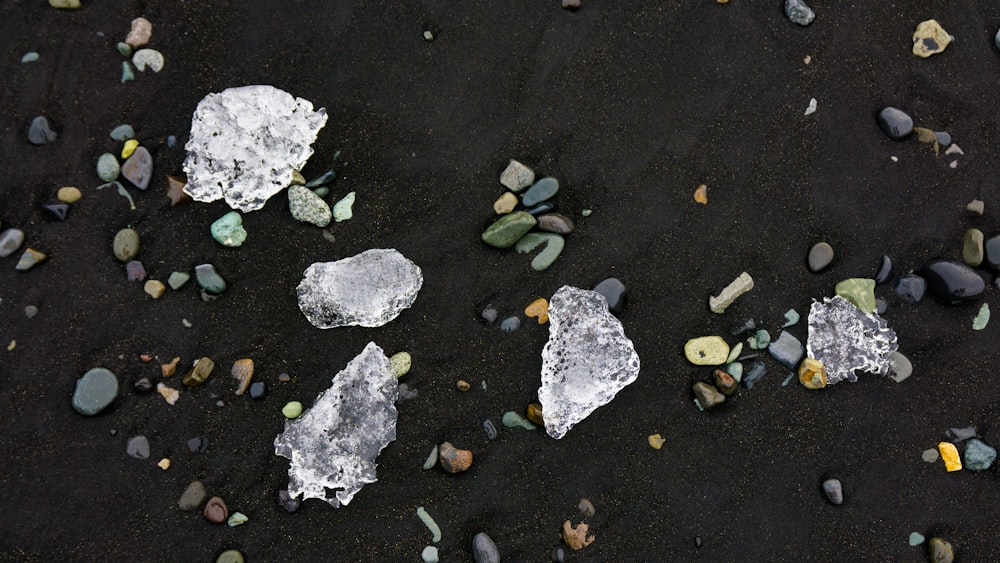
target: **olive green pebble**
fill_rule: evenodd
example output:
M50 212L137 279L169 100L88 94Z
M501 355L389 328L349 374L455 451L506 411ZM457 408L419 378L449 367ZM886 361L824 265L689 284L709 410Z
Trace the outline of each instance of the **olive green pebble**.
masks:
M216 563L244 563L244 558L241 552L237 550L227 550L220 554L218 558L216 559Z
M120 166L115 156L110 153L104 153L97 158L96 171L100 179L106 182L111 182L117 179L120 173Z
M853 304L865 313L871 313L875 311L876 305L874 293L875 281L871 279L855 278L851 278L840 281L835 287L835 293Z
M297 401L291 401L286 404L282 409L282 413L286 418L290 419L294 419L300 416L302 412L303 408L301 403Z
M119 231L115 236L113 242L113 251L116 258L122 262L127 262L137 256L140 246L140 240L138 232L131 228L127 228Z

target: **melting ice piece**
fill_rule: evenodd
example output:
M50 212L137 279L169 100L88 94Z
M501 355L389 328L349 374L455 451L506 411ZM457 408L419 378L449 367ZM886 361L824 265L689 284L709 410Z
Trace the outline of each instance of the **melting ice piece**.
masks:
M187 157L183 166L188 182L184 191L196 201L209 202L224 198L230 207L246 212L260 209L270 197L278 193L291 183L293 169L300 170L313 153L311 145L328 119L324 109L313 111L312 103L271 86L255 85L229 89L208 95L200 101L193 115L190 138L186 145Z
M874 313L867 314L840 296L813 302L808 319L807 357L821 361L826 368L828 384L833 384L846 379L853 382L857 380L855 369L883 375L888 374L891 354L898 349L897 337L894 331L888 327L886 321Z
M553 296L549 304L549 339L542 352L541 386L538 392L547 434L559 440L577 423L583 420L599 407L610 402L620 390L634 381L639 373L640 362L632 343L625 335L620 321L610 313L605 298L597 292L563 285Z
M293 497L324 499L335 508L349 503L357 492L366 484L377 481L374 461L382 449L396 438L397 411L394 405L397 395L397 381L390 368L388 359L380 347L371 341L361 353L333 378L333 385L318 395L312 407L303 416L286 422L284 432L274 440L275 454L290 459L288 492ZM327 496L326 488L336 492L335 496Z
M379 327L394 319L414 302L423 282L422 272L418 266L394 249L371 249L357 255L334 262L314 263L307 268L297 290L299 307L310 323L319 328L327 329L342 326Z

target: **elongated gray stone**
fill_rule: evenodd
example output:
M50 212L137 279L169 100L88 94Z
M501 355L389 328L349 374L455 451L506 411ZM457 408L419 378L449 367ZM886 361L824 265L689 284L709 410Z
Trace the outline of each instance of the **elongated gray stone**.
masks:
M559 182L555 178L549 177L545 177L534 183L522 196L522 205L528 208L547 200L555 196L559 189Z
M737 278L722 290L719 295L714 297L710 296L709 301L710 310L714 313L721 314L739 297L753 288L754 284L752 277L746 272L742 272Z
M940 298L950 300L955 299L964 300L976 298L984 292L986 284L980 274L968 266L962 263L943 260L935 260L928 264L920 272L926 280L930 291Z
M101 367L97 367L88 371L77 381L72 400L72 407L79 413L86 416L93 416L97 414L113 402L118 395L119 387L117 376L109 370Z

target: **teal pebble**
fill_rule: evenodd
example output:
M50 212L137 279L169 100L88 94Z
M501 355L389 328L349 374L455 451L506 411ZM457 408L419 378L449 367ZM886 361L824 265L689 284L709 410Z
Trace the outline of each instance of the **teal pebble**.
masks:
M743 372L743 367L742 363L738 362L734 362L727 365L725 370L728 374L732 376L736 382L740 382L742 378Z
M118 42L116 46L117 51L124 57L131 58L133 50L131 46L126 43L122 42Z
M22 56L21 61L23 63L33 62L39 60L39 53L32 51L28 52Z
M759 350L766 349L771 341L769 333L765 330L759 330L747 340L751 349Z
M786 320L785 324L782 325L782 329L791 326L792 326L798 323L800 319L799 313L793 308L788 310L784 315Z
M995 461L997 456L997 450L978 439L973 438L967 441L963 457L964 465L965 469L976 471L983 471L989 469Z
M559 182L555 178L547 177L539 180L532 185L522 196L522 204L526 207L531 207L538 203L548 200L558 192L559 188Z
M103 153L98 159L96 169L98 176L105 182L112 182L116 180L120 173L120 166L115 156L109 153Z
M224 279L217 272L214 266L210 264L202 264L195 267L195 273L197 284L208 293L216 295L223 293L227 289L227 285Z
M545 248L532 260L531 265L534 270L539 271L544 271L557 259L564 247L565 242L562 236L552 233L528 233L519 240L516 245L516 249L518 253L526 253L530 252L540 245L545 243Z
M97 367L88 371L77 381L75 390L72 399L72 407L79 413L86 416L94 416L113 402L119 392L119 384L116 375L105 368Z
M190 274L183 272L176 272L172 272L168 278L168 284L174 291L178 290L186 284L190 279Z
M131 64L127 61L123 61L122 66L121 83L123 84L128 81L134 80L134 73L131 67Z
M110 137L114 140L122 142L135 138L135 133L133 128L127 124L121 124L114 128L110 133Z
M355 192L350 192L342 199L335 204L332 211L334 220L337 222L341 222L353 218L352 207L355 201Z
M913 547L920 545L925 542L925 537L921 534L917 532L912 532L909 537L909 545Z
M247 233L242 224L242 217L237 211L231 211L212 223L210 230L212 237L219 243L227 247L240 247L247 238Z
M510 411L503 414L502 421L503 425L510 428L520 427L527 430L532 430L536 429L536 426L514 411Z

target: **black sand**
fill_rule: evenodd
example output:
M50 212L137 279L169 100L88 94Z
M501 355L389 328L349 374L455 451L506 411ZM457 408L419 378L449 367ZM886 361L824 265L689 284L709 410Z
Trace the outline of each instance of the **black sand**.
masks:
M722 333L749 316L776 334L788 307L803 313L844 277L873 277L880 255L889 254L901 274L939 256L956 259L967 227L996 232L1000 55L993 45L1000 5L990 0L841 3L813 0L816 23L803 29L785 19L780 1L588 2L575 14L547 2L87 2L81 11L54 11L45 1L1 1L0 222L26 231L26 244L49 253L49 261L26 273L14 272L18 251L0 267L0 336L17 347L0 353L0 560L211 561L224 549L237 548L251 561L417 560L431 536L414 512L422 504L443 528L442 561L470 560L470 538L482 530L492 535L506 561L544 561L584 495L598 508L588 521L598 540L570 560L921 561L926 550L906 543L911 531L950 538L965 562L997 558L998 471L951 473L919 459L952 426L976 425L986 442L998 447L997 323L973 333L970 321L984 300L998 311L995 287L971 304L898 304L886 284L877 289L916 373L901 385L873 375L813 393L784 381L787 371L769 359L765 380L712 413L699 413L689 387L711 373L686 363L681 348L689 337ZM166 174L180 174L191 114L203 95L246 84L271 84L327 108L330 117L304 175L315 177L342 151L330 201L356 190L355 218L334 227L335 244L289 216L283 194L244 220L250 239L239 249L223 249L210 238L207 226L229 209L223 202L171 208L162 191ZM289 463L272 452L286 400L310 401L372 339L388 352L411 351L415 366L405 380L420 396L401 405L396 440L378 458L378 479L340 510L313 499L290 515L275 502ZM489 443L480 424L535 400L546 328L526 324L513 335L479 322L479 309L488 302L511 314L566 284L587 288L613 274L632 290L622 321L643 362L639 379L558 442L537 431L504 430ZM310 262L337 260L371 248L396 248L423 268L425 285L412 309L382 328L314 329L297 309L294 289ZM511 157L561 181L558 208L578 221L558 262L542 274L530 270L528 257L489 248L478 240L502 191L496 177ZM154 279L211 261L231 285L219 300L204 304L193 285L154 301L130 281L110 251L112 236L128 224L142 233L141 259ZM138 211L111 190L95 191L97 155L120 148L107 134L118 123L130 123L155 157L155 179L147 193L132 189ZM171 358L211 357L220 365L208 385L183 392L175 407L130 386ZM121 59L113 48L140 14L155 24L152 43L167 58L164 71L119 84ZM937 158L926 144L890 141L876 126L875 112L896 105L925 127L950 132L966 156ZM75 380L94 365L116 371L124 389L114 405L93 419L79 416L69 405ZM177 508L177 498L193 478L251 519L242 527L217 526ZM458 476L419 469L432 445L445 439L476 452L473 469ZM957 38L945 53L923 60L909 53L915 24L932 17ZM229 367L241 357L252 357L270 392L262 402L233 396ZM705 301L745 269L758 285L720 317L709 312ZM65 184L85 192L65 223L46 223L40 209ZM61 131L57 142L40 148L26 143L26 128L35 115L47 115ZM817 276L804 267L808 247L822 239L838 251L834 266ZM837 508L824 501L819 484L828 475L842 479L847 502ZM125 441L137 433L149 437L153 453L145 462L125 455ZM205 454L189 454L184 443L196 435L211 442ZM971 218L963 209L975 197L986 201L986 216ZM691 192L701 182L710 186L708 206L694 204ZM668 440L659 452L645 442L656 431ZM464 395L454 388L460 377L474 384ZM30 50L40 51L40 62L18 62ZM815 115L802 115L812 96L819 102ZM161 456L173 460L168 472L155 467ZM40 307L37 318L24 317L26 304ZM805 341L802 322L791 331Z

